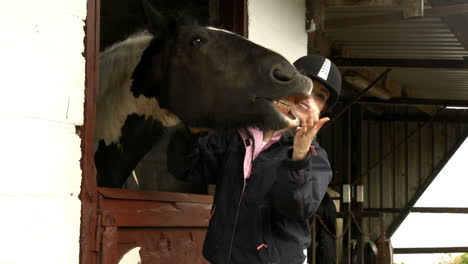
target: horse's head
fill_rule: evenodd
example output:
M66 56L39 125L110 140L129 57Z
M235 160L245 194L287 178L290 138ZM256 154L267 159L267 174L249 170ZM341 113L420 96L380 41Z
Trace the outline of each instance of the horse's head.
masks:
M100 56L100 83L96 102L95 160L99 186L120 187L125 180L141 159L165 132L167 127L175 126L180 119L188 125L215 128L236 128L253 125L268 129L276 129L297 126L298 122L291 113L290 106L296 98L310 94L312 83L307 77L300 75L292 65L280 55L253 43L242 37L223 30L200 26L187 20L165 17L154 10L147 1L143 0L144 11L147 18L149 32L138 33L106 49Z
M205 27L192 23L162 16L149 5L147 1L143 1L144 8L148 23L149 30L155 37L143 54L142 58L133 75L132 91L135 95L154 96L158 98L161 107L170 109L185 123L193 126L220 127L237 127L249 125L257 125L264 128L277 129L295 126L299 123L289 110L295 98L309 95L312 89L312 84L308 78L298 73L294 66L279 54L258 45L240 36L227 31L209 27Z

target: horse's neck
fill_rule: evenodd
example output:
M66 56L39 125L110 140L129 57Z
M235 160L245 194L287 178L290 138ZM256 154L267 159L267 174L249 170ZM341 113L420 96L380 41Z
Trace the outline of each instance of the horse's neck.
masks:
M147 118L160 121L166 127L175 125L179 123L179 119L169 111L165 109L161 109L156 98L148 98L141 95L136 98L132 93L131 88L133 71L140 60L143 52L147 48L153 37L147 34L143 34L129 39L110 48L102 54L100 64L100 91L97 95L95 140L104 140L106 144L117 143L121 135L121 129L125 123L129 115L134 114ZM95 142L95 147L97 146L97 142Z
M117 87L121 87L124 82L130 79L133 71L140 60L143 53L150 43L153 38L153 36L146 32L142 32L134 35L125 40L114 45L104 51L100 56L100 86L98 90L97 97L98 102L110 92Z

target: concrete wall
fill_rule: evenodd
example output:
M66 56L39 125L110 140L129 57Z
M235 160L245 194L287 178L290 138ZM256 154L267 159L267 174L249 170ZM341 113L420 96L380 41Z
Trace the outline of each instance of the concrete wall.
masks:
M86 17L86 0L63 1L59 0L3 0L0 9L0 32L2 32L2 42L0 52L0 71L2 76L0 86L0 213L0 263L50 263L79 263L80 201L78 197L80 191L81 173L79 161L81 157L80 138L75 132L75 126L83 125L83 108L85 79L84 38L84 21Z
M301 57L307 54L307 34L305 30L305 23L306 7L305 0L248 0L248 6L249 28L249 39L261 45L271 49L279 53L292 62Z

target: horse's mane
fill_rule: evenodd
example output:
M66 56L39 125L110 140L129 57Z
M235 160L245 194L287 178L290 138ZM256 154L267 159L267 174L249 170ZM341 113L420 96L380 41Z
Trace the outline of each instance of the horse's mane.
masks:
M111 87L121 87L122 83L130 79L133 71L140 60L143 52L148 46L151 41L154 37L148 31L142 31L132 35L123 41L115 43L100 54L100 84L96 96L98 103Z

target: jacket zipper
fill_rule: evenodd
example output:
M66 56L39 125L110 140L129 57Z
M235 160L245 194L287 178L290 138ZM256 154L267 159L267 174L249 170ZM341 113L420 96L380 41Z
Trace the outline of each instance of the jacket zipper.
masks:
M234 238L236 231L238 216L240 208L240 207L245 190L247 183L245 177L244 179L242 192L238 203L236 212L234 225L233 227L233 231L230 244L229 247L228 260L227 264L229 264L231 259L230 257L231 255L233 243Z
M304 205L303 196L301 194L299 189L297 189L295 190L297 197L298 195L299 205L300 216L303 220L304 216ZM301 171L299 172L302 177L305 183L305 179L304 172L303 170L299 170Z

